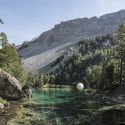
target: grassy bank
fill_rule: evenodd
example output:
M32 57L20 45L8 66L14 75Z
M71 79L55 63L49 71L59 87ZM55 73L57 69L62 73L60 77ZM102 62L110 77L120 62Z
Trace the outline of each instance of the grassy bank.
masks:
M41 87L43 88L74 88L74 86L68 85L58 85L52 84L54 85L50 84L46 84Z
M0 104L6 105L5 104L8 102L0 97Z

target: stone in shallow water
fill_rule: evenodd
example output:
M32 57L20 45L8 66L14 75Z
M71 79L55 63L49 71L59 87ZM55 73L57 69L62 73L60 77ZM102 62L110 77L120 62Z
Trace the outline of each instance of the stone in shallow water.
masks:
M125 116L125 105L123 104L118 104L120 105L106 106L98 110L98 112L96 114L94 121L96 124L94 125L124 125L125 123L125 118L124 120Z

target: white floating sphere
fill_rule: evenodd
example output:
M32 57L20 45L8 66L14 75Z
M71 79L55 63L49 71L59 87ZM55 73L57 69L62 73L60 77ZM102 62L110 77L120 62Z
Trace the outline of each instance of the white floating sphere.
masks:
M84 88L84 84L82 83L78 83L76 87L77 87L78 90L82 90Z

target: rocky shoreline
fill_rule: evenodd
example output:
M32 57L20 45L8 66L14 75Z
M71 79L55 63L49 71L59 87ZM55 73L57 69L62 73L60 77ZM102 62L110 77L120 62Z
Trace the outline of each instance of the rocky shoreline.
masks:
M34 111L30 108L30 104L27 102L25 101L27 100L21 100L19 101L9 101L8 104L9 102L9 106L8 108L4 107L3 109L0 109L0 125L29 125L31 121L35 120L36 119L38 120L39 117L38 114L34 113L36 112ZM27 108L26 106L27 104Z
M15 117L19 115L22 109L21 104L20 106L19 102L15 101L11 102L11 101L7 103L9 103L9 107L8 108L4 107L3 109L0 109L0 119L1 123L0 124L3 125L8 125L8 121Z
M24 111L23 104L23 99L24 97L29 98L31 95L31 91L29 87L25 85L25 86L22 87L18 80L17 79L13 77L9 74L1 69L0 70L0 125L15 125L8 122L9 121L14 118L19 117L21 117L23 112L27 110L25 109Z

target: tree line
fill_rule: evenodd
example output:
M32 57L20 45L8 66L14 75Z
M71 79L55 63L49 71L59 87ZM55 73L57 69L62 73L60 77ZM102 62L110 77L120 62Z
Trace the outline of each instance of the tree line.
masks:
M26 73L23 68L21 61L21 59L17 53L15 44L9 44L8 39L7 41L7 36L4 32L0 33L0 68L1 68L9 73L16 78L23 84L28 84L34 87L41 87L46 84L69 85L74 85L78 82L83 82L87 88L96 88L103 91L108 90L113 88L117 85L119 85L125 82L125 24L121 24L118 30L118 31L111 35L109 34L102 36L97 37L94 39L85 39L80 41L76 44L79 49L77 53L75 53L70 57L66 60L63 61L64 55L58 58L55 64L56 66L59 62L59 66L56 70L56 71L49 74L40 73L34 74L30 72Z
M19 57L17 53L15 44L9 44L7 37L7 35L6 34L2 32L1 34L0 32L0 48L1 46L0 51L0 68L7 72L19 80L22 85L26 83L25 82L26 75L21 62L21 58Z
M96 88L103 91L107 90L112 89L116 86L117 86L125 82L125 24L123 24L119 27L118 31L111 35L108 34L104 36L98 37L94 39L86 39L78 43L79 49L78 53L76 53L71 57L67 60L63 62L56 71L55 74L55 83L60 84L71 84L79 82L83 82L84 83L86 87L92 88Z

